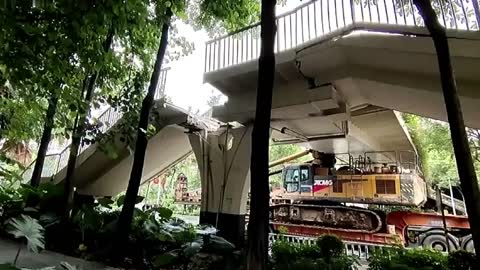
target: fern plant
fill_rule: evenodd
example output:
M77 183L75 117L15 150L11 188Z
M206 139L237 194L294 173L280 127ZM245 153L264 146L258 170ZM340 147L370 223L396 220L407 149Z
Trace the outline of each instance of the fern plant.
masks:
M33 252L37 253L44 248L44 231L43 227L39 224L37 220L25 215L22 215L18 218L13 218L7 221L7 225L11 227L7 231L16 238L22 238L26 240L27 244L27 249ZM21 251L21 245L18 250L15 258L13 263L15 266Z
M82 269L74 265L72 265L67 262L61 262L61 265L62 269L69 270L80 270Z

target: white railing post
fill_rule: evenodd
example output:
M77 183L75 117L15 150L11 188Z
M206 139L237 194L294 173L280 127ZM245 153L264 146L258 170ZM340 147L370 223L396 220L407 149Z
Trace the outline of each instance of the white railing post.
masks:
M477 31L480 31L480 7L478 1L479 0L472 0L472 2L474 10L477 26ZM462 1L464 0L460 0Z
M209 55L207 54L207 50L209 46L209 45L208 41L206 44L205 42L205 54L204 69L204 73L208 72L210 70L207 70L207 65L208 67L207 63L209 63Z
M420 15L414 5L412 0L388 0L368 1L364 4L358 3L354 0L313 0L305 4L299 6L293 10L276 18L277 31L274 49L276 53L294 48L320 36L328 34L339 29L354 30L357 22L377 23L381 25L386 24L393 24L403 26L420 26ZM205 72L211 72L256 59L259 55L260 40L257 34L260 24L255 24L244 29L208 42L205 49ZM476 28L472 26L474 20L479 31L480 29L480 13L479 0L472 0L474 12L470 14L471 6L469 0L459 0L455 3L450 0L431 0L436 2L438 9L438 17L442 24L447 28L472 30ZM242 38L235 42L234 37ZM350 11L351 21L347 16ZM245 49L245 58L242 56ZM313 13L313 19L309 18ZM316 27L321 27L321 31ZM380 7L383 3L384 8Z

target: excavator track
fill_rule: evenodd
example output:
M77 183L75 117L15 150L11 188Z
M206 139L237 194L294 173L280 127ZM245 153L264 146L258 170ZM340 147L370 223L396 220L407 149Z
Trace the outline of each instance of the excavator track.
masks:
M325 205L303 204L277 204L270 207L272 221L287 224L299 224L318 227L324 229L341 230L355 232L365 232L372 233L380 231L382 227L382 220L380 216L373 211L367 209L337 205Z

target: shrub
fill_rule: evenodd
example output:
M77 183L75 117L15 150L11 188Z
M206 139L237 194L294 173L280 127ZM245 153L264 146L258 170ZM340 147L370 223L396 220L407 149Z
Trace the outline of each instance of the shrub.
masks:
M50 184L43 184L36 188L26 185L20 185L16 188L6 189L0 186L0 236L8 236L8 225L13 225L20 228L34 229L42 226L42 249L44 241L48 249L66 254L100 261L106 263L119 263L115 254L116 249L113 245L114 241L116 224L119 216L119 208L123 204L124 196L120 196L117 201L105 198L94 200L79 201L72 210L72 216L68 220L60 219L61 205L57 200L62 199L61 187ZM130 268L137 269L152 269L155 262L163 266L174 267L178 265L189 266L194 263L205 261L204 266L236 261L236 257L232 255L234 246L223 238L210 234L215 234L217 230L213 228L196 226L172 218L172 210L162 207L157 207L146 210L135 209L131 230L126 247L125 261L119 262ZM30 240L34 238L25 232L22 236ZM32 219L37 226L23 226L23 223L33 224ZM144 198L139 196L137 202L141 202ZM11 219L19 216L23 217L17 220Z
M326 235L321 237L313 244L290 243L281 239L273 243L272 248L272 265L274 270L289 270L312 269L347 270L350 270L357 265L356 259L352 257L348 256L344 253L344 245L342 241L334 236Z
M323 258L321 251L319 246L315 244L297 244L296 249L297 247L297 256L304 258L308 258L315 259L321 257Z
M274 265L288 264L292 257L293 258L297 258L298 253L297 252L297 245L288 242L282 239L275 241L272 245L272 260L274 261Z
M413 249L391 248L389 249L384 249L374 252L369 259L369 269L374 270L415 270L419 269L432 270L448 270L447 265L447 257L438 251L423 249Z
M328 261L331 258L337 258L341 256L345 252L345 248L343 243L338 237L331 235L325 235L320 237L317 241L317 245L320 251L320 257L324 258Z
M459 251L454 251L449 254L448 259L448 266L450 270L469 270L478 269L479 262L478 262L474 253L471 253L467 251L461 250L457 250Z
M310 270L325 269L322 260L317 259L317 260L310 258L301 258L301 257L295 260L291 260L292 262L288 264L279 265L274 269L281 270L301 270L299 269L306 270Z

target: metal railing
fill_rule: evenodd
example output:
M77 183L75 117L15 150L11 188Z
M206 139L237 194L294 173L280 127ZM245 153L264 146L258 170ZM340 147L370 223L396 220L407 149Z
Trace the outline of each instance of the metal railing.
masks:
M47 177L51 177L55 175L66 167L70 153L70 144L59 153L46 155L41 177L43 178ZM109 108L98 117L93 120L101 125L99 129L100 133L105 133L112 127L122 118L123 114L121 111L114 108ZM157 100L163 97L165 89L167 75L169 68L164 68L159 75L159 80L154 97ZM36 160L34 160L26 169L23 173L22 176L25 181L29 181L31 178ZM91 145L82 143L79 148L78 156L81 154Z
M361 242L343 241L345 248L345 252L347 255L354 256L361 260L368 260L374 250L382 249L389 246L378 244L367 243ZM269 233L269 245L272 245L275 241L279 240L286 241L290 243L305 244L315 244L317 238L311 237L291 235L279 234Z
M277 31L274 47L275 52L280 52L295 48L310 41L320 38L328 34L345 30L359 24L372 25L424 26L424 22L412 0L313 0L277 17L276 21ZM260 25L258 23L232 33L207 42L205 49L205 65L203 70L207 73L254 60L259 57L261 44L260 39ZM448 29L454 29L472 31L479 31L480 13L477 0L432 0L433 6L437 13L440 23Z
M465 215L467 214L466 209L465 202L462 200L458 200L460 199L453 198L453 205L452 202L452 197L442 192L441 194L442 198L442 202L443 204L448 206L451 208L455 207L456 210L461 212ZM437 199L436 195L436 191L431 187L429 187L428 190L427 195L429 199L435 200Z

